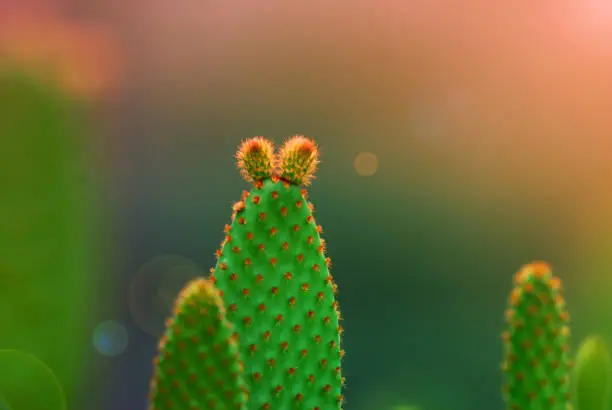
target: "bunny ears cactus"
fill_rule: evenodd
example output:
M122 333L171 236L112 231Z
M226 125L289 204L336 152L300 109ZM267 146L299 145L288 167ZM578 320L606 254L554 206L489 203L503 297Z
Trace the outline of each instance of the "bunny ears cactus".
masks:
M270 178L279 178L295 185L309 185L314 177L319 161L319 149L314 141L303 136L297 135L287 139L275 154L273 143L261 136L250 138L243 141L236 154L237 165L244 179L249 182L255 182Z

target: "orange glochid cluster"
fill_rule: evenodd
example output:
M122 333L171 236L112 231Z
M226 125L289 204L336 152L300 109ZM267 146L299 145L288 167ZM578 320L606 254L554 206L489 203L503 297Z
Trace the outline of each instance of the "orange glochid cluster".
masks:
M300 135L296 135L286 140L280 150L277 161L278 169L278 175L293 179L293 183L309 185L313 179L319 163L319 148L313 140Z
M247 139L242 142L235 156L240 173L246 181L252 182L256 178L269 177L276 167L276 157L274 153L274 147L272 143L265 138L260 136Z

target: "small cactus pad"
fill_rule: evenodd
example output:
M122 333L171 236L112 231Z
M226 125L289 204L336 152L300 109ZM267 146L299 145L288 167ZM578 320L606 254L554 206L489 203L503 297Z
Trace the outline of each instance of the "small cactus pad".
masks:
M603 338L599 336L588 336L581 344L576 355L573 377L573 381L575 388L576 400L577 408L581 410L604 410L608 409L612 368L610 353Z
M237 164L244 179L251 182L268 178L272 175L275 166L274 145L263 137L255 137L244 140L236 154Z
M300 185L309 185L314 176L319 162L319 151L315 142L302 136L294 136L285 141L280 150L278 162L280 167L279 176L293 184Z
M283 152L285 174L260 181L235 205L231 226L226 226L226 237L217 253L218 261L212 276L216 287L223 292L223 298L228 310L228 319L233 322L239 335L241 354L245 364L246 379L249 384L249 410L265 409L280 410L305 409L336 410L342 407L341 340L340 316L335 296L336 286L329 272L329 260L325 255L324 241L320 237L321 227L315 224L311 204L296 183L313 169L316 159L313 143L294 138L288 149ZM302 152L299 147L304 144L307 148Z
M508 410L567 410L571 408L570 399L569 368L570 366L568 341L569 337L568 317L561 291L561 281L553 275L549 266L541 261L524 266L515 276L514 287L510 295L506 318L508 327L502 336L505 346L505 361L502 365L506 376L505 397Z
M160 343L159 353L155 361L155 374L151 383L150 402L150 410L193 410L197 409L238 410L246 409L247 393L237 344L235 340L233 326L225 319L225 311L219 293L209 281L204 279L195 279L183 289L176 302L174 317L168 320L167 329Z

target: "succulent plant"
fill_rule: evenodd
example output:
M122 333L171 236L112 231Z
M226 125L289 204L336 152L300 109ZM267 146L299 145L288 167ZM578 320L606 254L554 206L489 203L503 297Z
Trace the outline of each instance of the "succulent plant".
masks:
M235 156L243 177L254 186L233 207L231 224L225 226L225 237L217 254L217 265L211 272L210 283L198 280L187 287L178 301L176 311L161 342L155 373L151 386L151 410L210 408L215 409L299 409L336 410L342 407L343 398L341 392L343 384L340 314L335 296L337 288L329 271L330 261L325 254L325 243L320 236L322 228L314 222L313 208L304 189L313 179L319 160L318 148L315 142L300 135L288 139L276 155L272 143L262 137L251 138L243 142ZM222 385L208 373L212 372L223 377ZM204 333L208 330L216 336L214 340ZM202 309L217 316L202 315ZM206 363L197 357L205 353ZM197 336L197 342L187 338Z
M525 266L516 274L506 313L507 329L502 335L505 349L505 359L502 365L506 376L506 384L504 389L508 410L535 410L539 409L558 410L567 410L571 405L569 377L570 365L568 314L565 307L565 301L562 295L560 279L554 276L547 263L537 262Z

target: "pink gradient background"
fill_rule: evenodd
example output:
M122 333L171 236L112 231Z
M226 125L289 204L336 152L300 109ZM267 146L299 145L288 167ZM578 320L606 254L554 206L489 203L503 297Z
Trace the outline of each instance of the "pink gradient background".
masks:
M201 2L193 0L170 2L155 0L107 5L104 14L125 34L133 65L132 87L139 88L148 101L205 111L209 117L227 117L229 112L258 119L260 125L301 112L315 122L318 114L334 118L358 148L375 151L392 166L413 165L412 171L437 183L441 190L459 189L477 196L511 197L514 202L525 196L552 209L567 208L568 221L588 249L594 236L612 234L610 178L612 178L612 6L603 0L530 2L450 1L318 1L300 2L243 0ZM389 183L406 181L399 168ZM555 199L564 196L564 203L555 203Z

